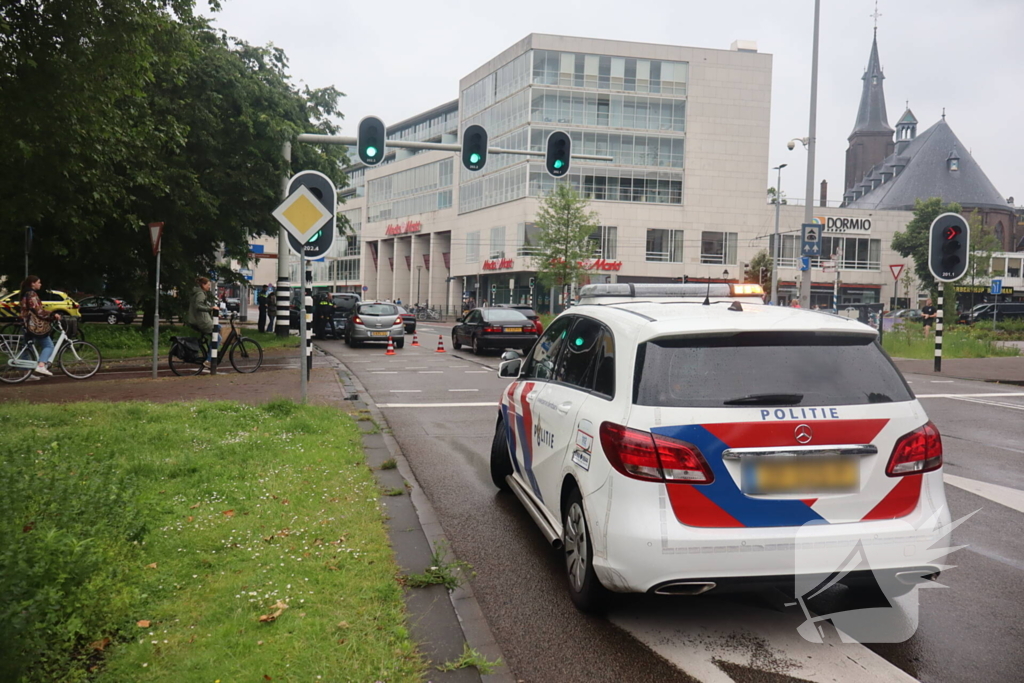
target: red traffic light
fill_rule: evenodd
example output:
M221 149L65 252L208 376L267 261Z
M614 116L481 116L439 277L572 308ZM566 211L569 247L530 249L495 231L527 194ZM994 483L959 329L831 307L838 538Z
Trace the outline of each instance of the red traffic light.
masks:
M962 234L963 231L961 227L957 225L953 225L946 228L944 232L944 236L946 240L951 240Z

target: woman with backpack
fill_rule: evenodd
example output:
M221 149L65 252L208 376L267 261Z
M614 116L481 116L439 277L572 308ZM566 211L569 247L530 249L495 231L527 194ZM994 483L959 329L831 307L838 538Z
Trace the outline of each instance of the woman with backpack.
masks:
M39 352L38 366L33 370L37 375L52 376L52 372L47 368L47 364L53 351L54 346L50 335L53 321L60 319L60 315L44 309L38 291L41 287L41 280L38 276L32 275L24 280L21 287L21 293L20 314L25 327L27 338L33 342Z

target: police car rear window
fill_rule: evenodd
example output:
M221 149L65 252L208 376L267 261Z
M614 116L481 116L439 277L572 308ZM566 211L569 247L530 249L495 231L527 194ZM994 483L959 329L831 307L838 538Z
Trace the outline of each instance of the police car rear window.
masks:
M804 333L779 333L757 332L725 336L662 338L643 343L638 348L634 379L634 403L638 405L669 407L745 407L773 405L850 405L907 401L913 399L912 393L891 361L871 337Z

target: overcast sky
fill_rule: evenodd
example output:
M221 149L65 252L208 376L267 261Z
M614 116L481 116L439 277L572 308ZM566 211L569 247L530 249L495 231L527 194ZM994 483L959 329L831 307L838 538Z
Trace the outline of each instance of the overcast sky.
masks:
M315 88L332 84L343 92L344 133L353 135L359 118L375 113L391 124L458 97L458 80L531 32L725 49L736 39L756 40L759 51L774 55L769 165L790 164L783 172L783 191L792 198L805 195L806 154L799 145L790 153L785 142L807 134L814 0L618 0L520 0L497 2L486 0L381 1L321 0L223 0L224 9L213 17L216 25L251 43L279 45L287 53L293 78ZM945 106L948 123L1002 194L1024 205L1024 137L1022 130L1024 46L1019 29L1024 25L1024 0L879 0L878 36L889 122L894 127L908 99L922 131L939 119ZM853 128L872 37L874 0L823 0L821 13L815 195L821 179L829 180L829 199L841 199L848 136Z

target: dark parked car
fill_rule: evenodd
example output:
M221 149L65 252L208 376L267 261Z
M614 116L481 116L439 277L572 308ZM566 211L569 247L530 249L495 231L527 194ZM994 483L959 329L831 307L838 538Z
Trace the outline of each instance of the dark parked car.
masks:
M1024 303L999 303L997 307L994 303L983 303L975 306L958 317L960 323L972 324L979 321L991 321L997 317L999 321L1024 318Z
M240 312L240 298L230 298L230 297L226 299L227 308L229 312Z
M105 322L111 325L119 323L130 324L134 321L136 315L134 307L124 298L111 296L93 296L82 299L79 303L79 309L83 322Z
M543 333L543 325L538 314L528 305L505 304L501 304L496 307L510 309L519 311L535 324L538 335Z
M361 300L360 294L352 293L334 293L330 295L334 308L332 316L339 339L343 333L347 319ZM289 325L292 330L299 330L299 322L298 311L302 295L299 290L293 290L290 308ZM314 295L314 306L315 308L316 295Z
M458 319L458 324L452 330L452 344L454 349L458 350L464 345L470 346L475 354L479 354L488 349L496 349L503 350L509 348L521 349L528 352L539 337L536 325L521 312L511 308L474 308L463 318Z
M900 309L891 314L891 317L902 320L907 320L915 322L920 322L924 316L919 309Z
M410 313L402 306L398 306L399 314L404 322L405 334L412 334L416 329L416 316Z

